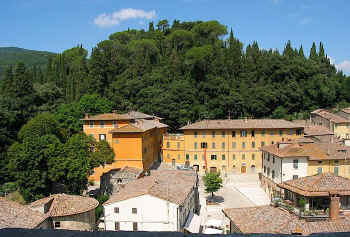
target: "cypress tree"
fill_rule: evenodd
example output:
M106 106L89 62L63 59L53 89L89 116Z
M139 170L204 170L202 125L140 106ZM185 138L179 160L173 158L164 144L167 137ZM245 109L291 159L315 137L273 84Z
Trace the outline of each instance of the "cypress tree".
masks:
M153 21L149 23L149 27L148 31L150 32L154 32L154 25Z
M319 58L321 58L321 59L325 57L325 52L322 42L320 42L319 47Z
M300 57L305 57L303 49L303 46L301 45L298 53Z
M315 42L313 42L312 47L310 51L310 54L309 59L316 60L317 60L318 56L316 49L316 45Z

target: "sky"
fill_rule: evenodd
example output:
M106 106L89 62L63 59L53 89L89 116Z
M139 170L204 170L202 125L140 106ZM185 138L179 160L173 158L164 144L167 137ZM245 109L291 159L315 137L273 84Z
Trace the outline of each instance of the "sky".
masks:
M302 45L307 54L313 42L323 42L327 54L338 69L350 76L350 32L349 21L350 0L344 0L189 0L66 0L9 0L0 5L0 47L16 47L54 52L58 53L80 44L89 51L101 41L107 39L110 34L130 28L139 29L147 29L149 21L157 22L162 19L167 19L171 23L175 18L181 21L216 20L233 30L235 36L246 46L254 41L259 42L259 47L267 49L276 48L282 51L287 41L291 40L292 46L298 48Z

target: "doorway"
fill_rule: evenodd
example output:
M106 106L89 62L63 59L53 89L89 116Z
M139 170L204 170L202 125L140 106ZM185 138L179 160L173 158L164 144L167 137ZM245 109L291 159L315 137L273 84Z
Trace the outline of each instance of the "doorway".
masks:
M244 165L242 165L241 169L241 173L246 173L246 166Z
M172 167L175 168L176 162L176 160L174 159L172 159Z
M210 167L210 173L217 173L217 168L215 167Z

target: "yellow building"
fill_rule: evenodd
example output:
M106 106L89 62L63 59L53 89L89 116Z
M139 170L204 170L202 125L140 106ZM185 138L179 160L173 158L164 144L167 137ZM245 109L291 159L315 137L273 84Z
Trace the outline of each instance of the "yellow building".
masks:
M114 151L115 154L114 163L103 166L94 169L94 173L89 178L89 180L98 181L101 175L111 170L126 167L133 167L148 170L154 162L160 160L160 156L162 140L163 135L166 131L167 125L160 123L160 118L138 112L132 111L125 114L112 113L102 114L91 116L87 114L83 120L83 129L84 133L95 138L97 141L106 140Z
M205 120L188 125L181 128L184 132L184 136L173 136L170 140L167 135L163 140L163 161L175 165L180 164L198 169L200 173L204 173L206 170L212 172L220 172L224 174L232 172L238 173L255 172L261 171L261 151L258 149L263 146L276 143L279 141L285 141L295 139L303 136L303 126L298 125L284 120L260 119L243 119L239 120ZM179 143L180 148L177 147Z

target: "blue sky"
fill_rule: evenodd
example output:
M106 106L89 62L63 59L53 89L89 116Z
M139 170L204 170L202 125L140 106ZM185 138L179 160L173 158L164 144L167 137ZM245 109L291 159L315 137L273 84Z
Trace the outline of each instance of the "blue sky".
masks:
M149 20L155 22L165 18L172 22L175 18L182 21L201 20L217 20L229 28L233 28L234 34L246 45L256 40L261 48L277 48L282 50L287 40L291 40L293 46L298 48L302 44L307 54L313 42L323 41L326 51L338 68L350 75L350 33L349 20L350 0L342 0L229 0L110 0L9 0L0 5L0 47L14 46L23 48L56 52L60 52L81 43L90 51L98 42L108 38L111 33L124 30L128 28L147 28Z

